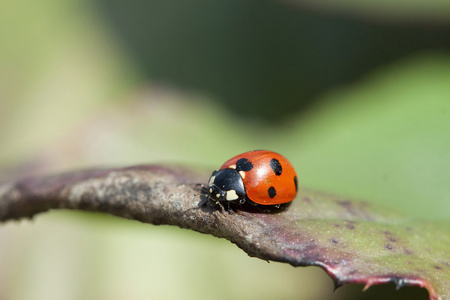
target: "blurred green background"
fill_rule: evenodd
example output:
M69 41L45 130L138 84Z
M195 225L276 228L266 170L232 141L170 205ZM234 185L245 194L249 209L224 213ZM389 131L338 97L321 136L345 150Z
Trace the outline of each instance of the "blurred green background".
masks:
M362 199L387 206L411 216L431 220L448 221L450 216L450 5L448 1L278 1L122 1L45 0L40 2L7 0L0 11L0 173L2 178L61 171L93 166L119 166L144 163L176 162L200 169L215 169L231 156L253 149L271 149L287 156L298 170L300 186ZM362 295L353 288L345 287L332 294L332 281L318 268L298 268L251 259L229 242L176 228L151 226L92 214L54 212L36 217L34 221L11 222L0 227L0 299L157 299L240 298L353 299L376 297L377 286ZM389 287L395 300L402 296ZM423 290L408 289L424 296Z

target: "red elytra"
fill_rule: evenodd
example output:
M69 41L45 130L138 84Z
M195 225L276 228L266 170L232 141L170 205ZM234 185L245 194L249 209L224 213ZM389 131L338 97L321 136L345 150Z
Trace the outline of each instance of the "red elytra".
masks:
M277 205L291 202L296 196L298 187L296 171L290 162L283 156L275 152L266 150L256 150L243 153L232 158L225 162L220 169L224 169L228 168L235 169L237 162L241 159L245 159L249 161L253 167L247 171L239 171L244 183L247 197L256 204L265 205Z

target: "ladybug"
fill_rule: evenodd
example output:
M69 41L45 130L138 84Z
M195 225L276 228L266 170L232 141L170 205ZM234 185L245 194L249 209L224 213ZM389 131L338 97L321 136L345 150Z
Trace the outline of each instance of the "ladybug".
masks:
M220 169L213 172L209 180L208 187L208 195L210 203L217 204L223 207L221 203L227 203L229 211L232 204L243 204L247 202L255 206L272 207L278 208L283 204L291 202L296 196L298 188L298 183L296 171L289 161L283 156L275 152L264 150L257 150L243 153L236 156L230 159L223 164Z

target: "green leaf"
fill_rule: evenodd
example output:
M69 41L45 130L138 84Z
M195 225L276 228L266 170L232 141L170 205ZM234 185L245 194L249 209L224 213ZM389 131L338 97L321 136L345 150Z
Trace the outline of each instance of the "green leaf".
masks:
M366 283L366 287L380 283L393 282L399 287L409 284L425 287L429 290L431 298L449 297L450 293L449 285L450 281L450 236L448 223L435 223L406 219L400 216L366 203L319 193L305 192L289 210L287 218L291 219L289 227L290 234L282 235L283 243L292 244L291 237L300 234L305 237L311 237L309 241L303 237L303 245L296 244L296 250L303 247L314 250L300 253L301 261L311 261L315 265L322 265L328 273L336 278L338 284L352 282Z

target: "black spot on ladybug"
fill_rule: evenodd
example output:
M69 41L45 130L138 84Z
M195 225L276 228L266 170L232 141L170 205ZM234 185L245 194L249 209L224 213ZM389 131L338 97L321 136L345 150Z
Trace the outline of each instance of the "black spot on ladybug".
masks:
M241 171L247 172L253 169L253 164L245 158L240 158L236 163L236 169L238 172Z
M272 186L268 189L268 193L270 198L274 198L276 195L276 191L274 187Z
M298 190L298 181L297 176L294 176L294 181L296 193Z
M282 171L282 167L280 163L277 159L273 158L270 162L270 165L276 176L277 174L277 176L281 175Z

